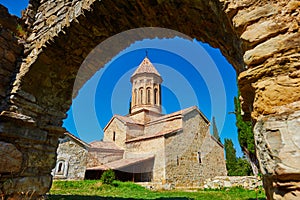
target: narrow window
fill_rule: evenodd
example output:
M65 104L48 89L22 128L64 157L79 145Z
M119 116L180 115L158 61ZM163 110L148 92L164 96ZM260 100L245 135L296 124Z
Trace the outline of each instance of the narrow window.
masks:
M55 173L58 175L64 175L65 172L63 171L67 170L65 168L65 161L63 160L59 160L61 161L58 161L56 165L56 169Z
M140 89L140 104L143 104L143 89Z
M63 171L63 163L61 162L59 163L58 164L58 168L57 173L62 173Z
M113 141L115 141L116 134L114 130L113 135Z
M137 101L138 95L137 94L137 90L135 88L134 93L134 104L132 105L137 105L138 103L138 99Z
M197 152L198 162L201 163L202 163L201 156L201 152Z
M177 166L179 166L179 157L177 155Z
M156 88L154 90L154 104L157 105L158 103L157 94L158 92Z
M147 104L151 104L151 99L150 92L150 88L148 88L147 91Z

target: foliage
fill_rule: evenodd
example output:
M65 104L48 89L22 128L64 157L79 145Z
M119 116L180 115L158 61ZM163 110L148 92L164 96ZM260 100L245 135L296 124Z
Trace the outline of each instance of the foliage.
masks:
M115 172L113 170L109 169L110 170L106 170L102 175L100 179L103 184L106 184L111 185L115 179Z
M212 120L213 134L214 137L220 142L221 142L220 138L216 124L215 119L215 117L213 117Z
M225 137L224 143L226 156L226 166L228 174L229 176L234 175L234 172L236 169L237 160L236 155L236 150L234 148L233 143L231 139L226 139Z
M23 37L22 38L26 36L28 34L26 32L20 24L18 24L16 28L17 33L19 37Z
M180 190L162 191L152 191L145 188L141 186L131 182L127 182L113 181L113 185L106 185L96 180L86 180L82 181L53 181L52 187L50 191L49 200L56 200L61 199L70 200L83 199L87 200L92 199L156 199L198 199L209 200L213 199L228 200L240 200L256 199L257 191L246 190L242 188L225 188L218 190L202 190L184 191ZM260 200L265 199L265 195L262 189L260 188L258 196Z
M250 153L255 154L255 150L254 135L252 129L252 122L250 121L244 121L241 112L242 114L240 102L238 97L235 97L234 100L235 110L236 120L236 124L238 131L238 138L241 148L246 148Z
M236 155L236 151L234 147L233 143L231 139L225 139L225 145L224 143L226 155L226 166L228 173L229 176L239 176L252 175L252 172L251 167L248 161L244 158L237 158Z
M253 129L251 121L244 121L242 114L241 104L239 98L237 98L240 96L240 92L238 90L238 95L239 96L234 98L235 111L236 119L236 124L238 131L238 137L239 143L244 154L248 159L246 159L250 162L253 174L257 175L258 171L258 160L256 156L255 149L255 145Z
M248 161L244 158L238 158L237 161L236 166L237 166L235 171L234 172L235 175L238 176L253 175L252 171L251 166Z

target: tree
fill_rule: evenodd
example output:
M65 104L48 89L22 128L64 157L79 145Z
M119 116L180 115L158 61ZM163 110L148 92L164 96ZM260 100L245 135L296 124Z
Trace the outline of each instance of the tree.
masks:
M100 179L103 184L111 185L116 178L115 176L115 172L113 170L109 169L109 170L104 171Z
M226 155L226 165L227 171L229 176L240 176L251 175L252 173L251 167L249 163L246 159L242 158L237 158L236 155L236 151L234 147L233 143L231 139L225 139L225 145L224 143Z
M213 134L214 137L220 142L221 142L220 138L216 124L215 119L215 117L213 117L212 120Z
M234 175L234 171L236 170L236 165L237 161L236 154L236 150L234 148L233 143L231 139L225 139L224 142L226 157L226 166L228 173L228 175Z
M238 95L239 96L234 98L235 111L236 119L236 124L238 131L238 137L239 143L244 154L251 165L252 170L254 175L258 175L258 160L256 156L255 149L254 135L253 133L252 126L252 122L250 121L244 121L241 112L242 112L241 107L240 101L239 99L240 93L238 90Z

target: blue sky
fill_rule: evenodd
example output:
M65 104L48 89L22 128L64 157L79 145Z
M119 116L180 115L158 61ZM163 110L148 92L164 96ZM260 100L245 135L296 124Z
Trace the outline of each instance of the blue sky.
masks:
M215 115L218 128L222 141L226 138L231 138L237 150L237 155L242 156L237 137L237 130L235 124L235 116L227 113L234 111L233 98L237 93L236 78L236 74L233 68L221 54L219 50L212 48L207 44L201 43L195 40L191 41L179 38L174 39L159 39L145 40L135 43L115 56L105 67L97 72L85 85L80 91L79 94L73 102L72 107L68 113L68 117L64 122L64 126L69 131L87 142L101 139L103 135L103 129L113 114L119 114L124 115L128 114L131 91L130 76L143 59L147 49L149 58L162 76L163 80L162 87L162 101L164 113L170 113L196 104L209 120ZM8 7L11 13L20 16L21 10L25 9L28 3L27 0L17 2L9 0L0 0L0 3Z

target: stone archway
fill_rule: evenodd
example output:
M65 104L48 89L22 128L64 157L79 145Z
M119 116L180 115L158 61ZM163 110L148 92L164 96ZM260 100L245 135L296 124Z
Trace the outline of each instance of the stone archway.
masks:
M23 57L18 74L11 70L9 75L14 79L12 86L4 85L6 95L2 97L0 136L2 150L8 146L12 149L5 154L7 166L22 166L8 169L0 165L0 188L6 196L22 196L21 192L33 192L36 197L46 193L51 184L50 170L55 166L55 152L57 145L57 139L64 131L61 127L66 112L71 104L74 80L81 64L89 52L100 42L113 35L132 28L155 26L173 29L200 40L220 49L223 54L234 67L238 73L245 117L252 117L256 123L255 128L256 143L267 195L270 199L295 198L299 197L300 163L299 137L297 133L300 127L300 72L299 51L300 47L299 18L299 2L282 0L276 2L247 0L243 1L218 0L210 1L160 1L156 0L130 1L87 0L81 1L47 1L31 0L24 17L29 33L24 46L24 54L21 56L20 50L15 52L15 57ZM107 61L129 44L123 44L115 48L109 47ZM97 69L91 67L90 72L75 89L80 89L81 85L92 76ZM142 33L136 36L136 41L148 34ZM11 44L16 44L15 40L11 39ZM10 64L17 66L16 60Z

